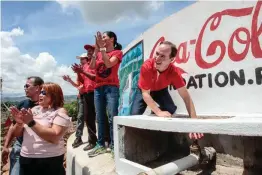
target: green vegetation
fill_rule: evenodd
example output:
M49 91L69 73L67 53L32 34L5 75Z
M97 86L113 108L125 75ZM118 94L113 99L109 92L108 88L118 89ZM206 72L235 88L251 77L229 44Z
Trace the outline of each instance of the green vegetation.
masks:
M64 104L64 108L67 110L68 114L72 119L72 121L76 121L77 119L78 110L78 106L77 101L71 101L73 102L66 103Z
M19 102L12 102L8 101L6 102L3 104L2 102L1 105L1 112L6 112L7 110L7 109L4 105L4 104L9 108L10 106L14 106L18 105Z

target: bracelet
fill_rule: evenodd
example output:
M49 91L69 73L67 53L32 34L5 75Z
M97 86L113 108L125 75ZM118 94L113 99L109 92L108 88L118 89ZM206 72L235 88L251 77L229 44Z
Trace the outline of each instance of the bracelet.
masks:
M36 124L35 120L31 120L27 125L29 126L27 127L32 127Z
M106 51L106 48L104 47L102 48L100 48L100 53L102 51Z

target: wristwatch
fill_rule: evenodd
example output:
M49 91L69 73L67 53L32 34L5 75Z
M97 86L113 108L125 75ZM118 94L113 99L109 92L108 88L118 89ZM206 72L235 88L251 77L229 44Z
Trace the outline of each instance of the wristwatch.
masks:
M101 50L99 51L106 51L106 48L104 47L99 49Z
M27 125L29 126L27 127L32 127L36 124L35 120L31 120Z

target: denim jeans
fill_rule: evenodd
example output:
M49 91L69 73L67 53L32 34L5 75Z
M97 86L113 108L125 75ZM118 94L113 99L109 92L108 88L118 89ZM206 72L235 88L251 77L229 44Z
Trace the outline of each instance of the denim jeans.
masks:
M18 137L14 144L12 148L12 150L10 154L10 175L23 175L19 172L20 170L20 156L21 148L22 140L21 136L20 138Z
M109 131L111 140L110 145L112 147L114 146L113 133L113 117L118 115L119 94L119 88L115 86L111 86L105 85L107 86L102 86L95 89L94 94L96 114L98 125L98 144L102 146L106 145L105 144L105 139L104 141L105 133L105 123L108 118L109 126ZM107 115L108 113L108 117L107 119Z
M151 91L150 94L154 101L158 104L160 109L164 111L168 111L170 114L174 114L177 108L177 107L174 103L168 91L168 88L163 89L158 91ZM133 115L141 115L145 112L147 105L144 101L143 98L142 93L140 89L139 88L136 92L133 103L131 107L131 111L130 114Z
M76 130L76 134L75 134L77 138L82 136L83 135L84 121L84 96L82 95L81 94L78 100L78 110L77 123Z

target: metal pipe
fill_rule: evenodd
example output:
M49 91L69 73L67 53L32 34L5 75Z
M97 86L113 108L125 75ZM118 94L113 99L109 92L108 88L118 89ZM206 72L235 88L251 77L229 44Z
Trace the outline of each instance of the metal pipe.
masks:
M185 157L169 163L151 170L147 172L145 172L145 175L173 175L185 170L189 168L198 164L199 162L199 156L198 156L194 154L191 154Z
M142 172L137 175L174 175L180 172L199 164L199 163L203 163L205 164L212 161L213 160L215 160L216 156L216 150L212 147L205 147L201 150L198 149L200 148L198 145L196 140L193 145L190 146L190 148L191 154L185 157L180 159L161 166L154 169L150 170L146 172Z

